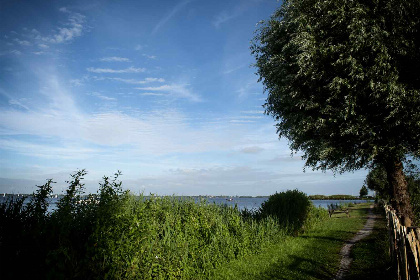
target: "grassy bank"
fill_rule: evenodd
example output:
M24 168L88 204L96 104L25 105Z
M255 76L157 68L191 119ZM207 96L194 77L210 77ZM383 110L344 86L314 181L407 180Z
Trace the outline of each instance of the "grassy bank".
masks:
M55 211L48 212L47 196L53 191L51 179L35 192L29 204L23 205L23 197L0 204L0 264L7 269L2 269L2 279L20 279L24 278L39 279L332 279L337 272L340 261L339 252L344 243L363 227L369 204L348 204L344 207L351 209L349 218L344 212L336 211L330 219L326 210L314 207L306 195L296 190L273 194L256 212L240 211L235 208L175 197L135 196L123 190L117 174L114 178L104 177L97 195L84 196L82 179L85 173L81 171L72 175L66 194L60 198ZM382 261L371 261L384 252L384 221L378 223L378 229L371 238L354 248L354 271L350 279L360 279L359 274L374 267L374 271L379 271L387 265Z
M333 279L338 269L341 258L339 252L346 240L350 239L359 230L363 227L366 220L366 215L370 204L359 204L351 208L351 217L349 218L343 213L333 215L331 219L326 220L310 231L296 237L287 237L280 242L275 244L271 244L262 250L260 254L246 257L240 260L237 260L219 268L213 275L212 279L313 279Z
M2 270L2 278L7 279L35 278L42 279L212 279L219 268L228 263L259 255L263 249L280 243L287 237L312 227L328 216L325 210L313 208L305 194L295 191L277 194L257 212L240 211L234 208L172 197L136 197L122 190L121 183L118 179L118 174L113 178L104 177L97 195L84 196L82 180L85 172L81 171L72 175L66 194L59 200L56 211L48 212L47 198L52 191L52 179L39 188L33 196L29 204L24 205L21 198L0 205L0 264L8 269ZM287 207L278 201L289 203ZM304 212L296 211L296 207Z

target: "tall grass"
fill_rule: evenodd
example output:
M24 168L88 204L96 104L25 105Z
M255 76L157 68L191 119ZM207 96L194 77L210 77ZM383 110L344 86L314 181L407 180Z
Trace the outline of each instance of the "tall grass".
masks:
M1 271L5 278L74 279L209 279L215 269L224 263L256 253L263 247L281 240L288 232L277 217L271 215L263 216L259 213L241 212L235 208L206 203L204 200L198 203L191 199L180 199L175 197L135 196L122 189L118 172L113 178L104 177L97 194L84 196L83 176L87 173L83 169L73 174L66 193L59 201L56 210L51 213L47 211L48 205L47 198L52 192L52 179L38 188L27 205L23 205L23 200L12 200L0 205L0 264L8 269ZM311 206L306 210L304 226L308 228L326 215L325 210Z

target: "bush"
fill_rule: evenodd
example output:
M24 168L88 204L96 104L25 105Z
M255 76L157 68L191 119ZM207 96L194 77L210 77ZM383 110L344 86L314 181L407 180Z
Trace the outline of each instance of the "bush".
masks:
M271 216L275 218L279 223L283 227L288 229L291 233L295 234L302 230L311 208L312 203L309 199L306 194L297 190L287 190L289 191L274 194L270 196L268 200L261 205L260 209L260 213L261 217L267 217Z

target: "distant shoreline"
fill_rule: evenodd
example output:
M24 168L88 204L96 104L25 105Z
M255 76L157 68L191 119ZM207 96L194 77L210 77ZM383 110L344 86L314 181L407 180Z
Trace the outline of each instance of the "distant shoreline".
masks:
M202 198L268 198L270 195L249 196L245 195L241 196L236 195L232 196L228 195L162 195L152 194L150 195L144 195L144 197L156 196L157 197L164 197L168 196L173 197L181 197ZM375 198L372 196L367 196L362 198L357 196L345 195L332 195L328 196L324 195L308 195L309 200L372 200ZM0 197L6 196L27 197L31 197L33 194L14 194L7 193L3 194L0 194ZM60 198L64 196L64 194L54 194L50 197ZM83 194L82 197L87 196L92 194Z
M376 199L372 196L361 197L348 195L333 195L329 196L319 195L310 195L307 197L311 200L372 200Z

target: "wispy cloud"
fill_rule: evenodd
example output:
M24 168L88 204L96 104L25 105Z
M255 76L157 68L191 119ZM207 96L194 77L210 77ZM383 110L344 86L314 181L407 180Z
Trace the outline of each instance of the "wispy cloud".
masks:
M11 50L10 53L16 55L20 55L23 53L21 51L17 50L13 49L15 50Z
M191 2L191 0L187 0L179 3L171 10L169 14L168 14L159 21L152 31L152 34L154 34L163 26L175 15L185 6L190 2Z
M150 92L142 92L144 93L140 93L140 95L145 96L164 96L169 94L165 93L151 92Z
M237 118L241 119L245 119L252 120L259 119L263 118L263 116L251 115L248 115L244 116L240 116Z
M246 147L240 150L242 153L249 154L254 154L259 153L264 150L264 149L258 146L248 146L250 147Z
M0 139L0 146L4 149L15 151L19 151L20 154L28 155L33 156L44 158L67 159L84 159L88 158L92 156L98 152L98 150L84 147L79 145L75 146L54 146L41 144L37 144L30 142L13 139Z
M231 120L228 122L235 123L253 123L256 121L250 120L239 120L233 119L235 120Z
M138 189L141 185L145 193L156 193L170 195L174 194L181 195L229 195L233 196L241 194L246 195L269 195L280 190L286 190L286 188L294 188L299 187L300 180L291 180L291 178L296 178L299 173L283 174L277 171L264 170L247 166L233 166L224 167L188 168L181 168L173 170L162 175L130 181L123 181L132 189ZM309 177L314 178L315 176Z
M231 68L229 68L224 71L223 70L223 74L230 74L247 66L249 64L244 63L246 64L240 64L242 65L235 66Z
M75 87L81 86L83 85L83 81L80 79L73 79L69 81L72 86L77 86Z
M142 90L146 92L152 92L165 93L169 96L171 96L177 98L183 98L187 99L191 101L198 102L202 101L203 100L199 96L195 94L188 88L188 84L172 84L170 85L165 85L154 87L141 87L135 88L141 90Z
M141 73L146 71L146 69L144 68L139 68L131 67L124 69L120 69L102 68L96 68L91 67L87 68L87 71L95 73Z
M265 113L264 112L263 110L249 110L247 111L241 111L241 113L246 114L257 114L261 115Z
M20 45L25 46L30 46L32 45L29 41L25 40L21 40L17 38L15 38L14 41Z
M62 7L58 10L61 12L66 13L70 13L69 9L66 7Z
M26 98L22 98L18 100L16 99L10 99L9 102L10 105L15 105L24 109L29 110L29 107L28 107L22 103L26 100Z
M104 57L100 59L100 61L111 62L130 62L130 59L122 57Z
M246 1L248 2L242 1L237 1L240 3L236 6L235 6L233 10L229 11L223 10L218 15L217 14L212 22L212 24L217 28L218 28L223 24L241 15L247 10L251 8L260 1Z
M94 96L100 99L107 101L115 101L118 99L111 97L107 96L97 92L91 92L86 94L93 96Z
M162 78L146 78L142 80L131 79L117 78L108 78L109 80L113 80L118 81L129 84L145 84L154 82L158 82L161 83L166 81Z
M143 54L142 53L143 56L148 58L151 59L156 59L157 57L153 55Z
M246 82L243 78L242 83L238 83L238 88L236 91L238 98L242 99L247 98L252 95L257 95L261 94L257 83L248 81L250 80L249 78Z
M86 17L82 14L73 12L64 7L59 9L60 12L66 14L66 16L61 23L56 26L49 34L42 34L39 30L23 27L21 33L14 31L9 32L13 35L3 37L7 40L6 45L10 46L10 48L15 48L4 53L0 53L0 55L12 54L13 55L21 55L24 50L26 54L42 55L47 54L45 51L50 48L50 45L55 44L59 44L69 42L75 38L81 36L85 29Z
M68 21L64 25L64 27L58 27L56 34L52 35L53 36L41 37L44 41L52 43L63 43L71 40L77 37L81 36L84 28L85 20L85 16L79 13L74 13L67 8L63 7L58 10L68 15Z
M215 18L212 23L216 28L219 28L221 24L222 24L236 17L240 14L238 11L232 12L234 13L229 13L225 11L220 12Z
M23 103L27 103L25 102L28 101L28 98L20 98L16 99L2 88L0 88L0 94L6 97L8 100L9 105L16 106L24 109L29 110L29 107Z

